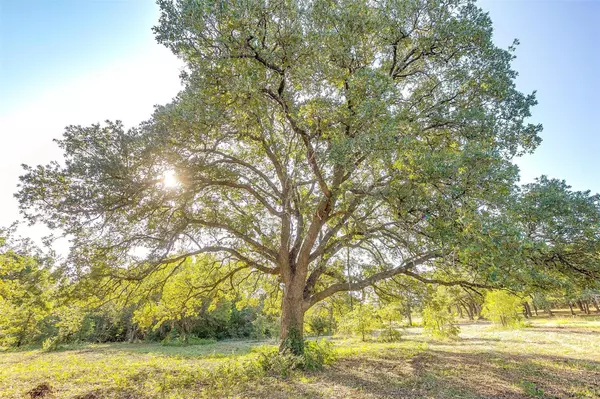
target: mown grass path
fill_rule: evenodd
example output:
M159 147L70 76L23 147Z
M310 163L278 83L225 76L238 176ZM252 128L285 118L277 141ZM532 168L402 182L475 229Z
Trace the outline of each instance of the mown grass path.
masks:
M496 330L485 324L462 325L460 339L452 341L436 341L424 336L418 328L407 329L403 341L396 343L364 343L354 339L335 339L340 360L319 373L296 372L288 378L257 375L243 365L257 357L251 348L265 343L240 341L188 347L167 347L151 344L121 344L93 345L52 353L43 353L37 350L0 353L0 397L9 399L28 397L25 393L44 382L55 390L44 397L89 399L104 398L193 398L212 397L267 398L594 398L600 398L600 319L538 319L531 327L517 330Z

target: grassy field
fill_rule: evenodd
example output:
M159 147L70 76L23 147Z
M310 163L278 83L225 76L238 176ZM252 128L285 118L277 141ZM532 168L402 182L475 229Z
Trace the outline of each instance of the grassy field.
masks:
M544 398L600 398L600 318L595 317L535 319L530 327L517 330L497 330L486 324L467 324L461 326L460 339L453 341L437 341L424 336L419 328L406 329L403 341L395 343L365 343L352 339L334 339L339 359L321 372L294 372L286 378L264 375L252 367L259 355L253 349L265 342L238 341L186 347L166 347L155 344L120 344L90 345L49 353L37 350L0 352L0 397L5 399L34 397L91 399L108 398L216 398L220 397L259 398Z

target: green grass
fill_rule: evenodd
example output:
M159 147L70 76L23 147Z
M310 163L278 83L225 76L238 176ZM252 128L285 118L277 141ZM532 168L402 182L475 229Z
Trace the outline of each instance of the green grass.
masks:
M534 320L530 327L517 330L501 330L482 323L461 325L460 339L452 341L438 341L423 335L420 328L407 329L402 341L394 343L362 342L356 339L334 338L339 360L321 372L294 371L287 379L266 374L256 367L258 354L251 349L266 342L236 341L187 346L166 346L158 344L113 344L74 346L50 353L34 350L0 352L0 397L8 399L27 397L27 392L45 382L55 391L44 397L89 399L102 398L213 398L217 397L266 398L384 398L400 397L421 398L600 398L600 318L540 318Z

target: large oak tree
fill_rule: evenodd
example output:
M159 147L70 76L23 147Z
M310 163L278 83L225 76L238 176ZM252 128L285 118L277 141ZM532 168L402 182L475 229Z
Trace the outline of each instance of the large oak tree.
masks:
M541 126L526 123L535 95L523 95L515 87L516 72L511 69L514 48L499 49L492 42L492 21L473 2L460 0L259 0L227 1L201 0L160 0L161 16L155 31L157 39L185 62L184 89L170 104L158 107L150 120L128 131L118 121L86 127L69 126L59 143L66 162L27 168L18 195L25 216L63 230L74 240L70 260L81 271L104 277L134 280L207 252L220 261L204 289L211 290L243 273L268 277L282 289L282 345L301 353L304 313L314 304L338 292L360 289L401 273L428 282L425 273L436 268L446 273L446 282L475 286L492 281L508 257L493 239L494 230L516 242L520 232L494 226L506 226L501 210L514 193L519 171L510 160L537 147Z

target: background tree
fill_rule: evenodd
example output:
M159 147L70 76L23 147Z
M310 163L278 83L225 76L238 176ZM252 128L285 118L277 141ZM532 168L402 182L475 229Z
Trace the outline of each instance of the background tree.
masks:
M401 302L390 302L377 308L377 315L379 318L383 329L378 338L383 341L390 342L399 340L402 334L399 329L402 318L402 312L403 308Z
M262 276L281 291L281 344L301 353L304 314L313 305L338 292L361 289L401 273L431 283L421 272L430 268L444 268L446 282L466 286L478 282L491 283L518 250L518 245L499 247L490 236L508 226L498 209L514 191L518 171L511 158L536 148L541 127L525 123L536 98L515 90L512 48L501 50L492 43L492 25L489 16L468 0L403 0L277 1L217 2L190 0L160 1L161 17L155 31L158 39L185 62L184 89L171 104L159 107L149 121L127 132L119 121L87 127L69 126L59 143L66 162L26 168L18 195L23 213L32 222L41 221L74 237L70 261L78 274L90 272L98 278L140 280L192 256L210 252L224 265L216 281L227 282L233 275ZM346 268L342 249L350 250L351 268Z
M50 272L51 258L45 255L28 240L15 237L15 225L10 228L0 229L0 345L13 345L18 347L37 341L42 332L44 321L52 309L55 290L55 281Z
M402 317L406 319L408 326L413 326L413 315L421 312L426 304L431 295L431 287L427 284L409 276L399 275L373 285L373 287L379 301L384 305L391 304L398 306Z
M202 311L210 307L216 308L219 304L219 298L209 294L208 288L212 286L211 275L199 272L202 270L208 271L216 266L216 261L209 256L186 260L178 264L173 264L163 270L154 274L149 278L145 279L139 288L135 287L129 289L139 291L139 305L134 313L134 320L143 328L158 328L165 323L170 323L172 330L176 330L181 339L185 342L192 331L192 318L199 315ZM231 305L222 307L223 317L228 320Z
M372 304L368 302L359 302L355 307L340 320L339 325L339 331L346 334L355 334L359 335L364 342L377 328L381 326L381 320L377 314L377 308Z
M442 287L438 287L434 294L425 307L422 312L424 329L433 336L439 338L453 338L459 335L460 329L456 324L456 316L452 308L452 299L448 292Z
M514 327L521 321L521 312L522 302L520 298L505 291L489 291L485 297L484 307L482 312L483 316L489 319L495 323L499 324L503 327Z
M307 313L307 331L318 336L326 334L332 335L334 333L336 326L334 305L331 300L327 300L321 302L310 309Z
M544 286L542 279L553 280L553 286L568 284L579 286L583 289L587 287L595 288L600 271L600 265L596 259L600 249L599 231L600 221L600 197L587 191L574 191L563 181L542 176L533 183L524 186L516 206L512 207L516 220L521 226L526 244L524 248L528 262L533 266L531 273L535 273L535 278L540 286Z

